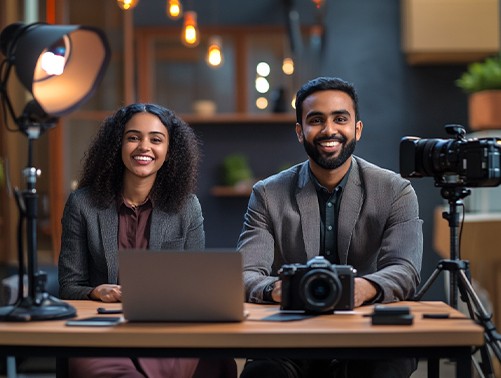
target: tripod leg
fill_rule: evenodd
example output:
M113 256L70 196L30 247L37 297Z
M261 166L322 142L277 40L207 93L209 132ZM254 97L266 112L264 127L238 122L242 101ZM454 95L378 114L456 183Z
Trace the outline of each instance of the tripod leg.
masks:
M477 310L477 314L484 320L490 320L492 316L486 310L478 296L475 292L471 284L464 271L460 269L459 274L460 280L459 285L460 283L460 289L464 290L467 295L467 299L470 298L473 302L473 304Z
M470 310L470 317L480 323L484 327L485 333L485 344L479 348L481 361L480 368L486 377L494 377L493 365L491 359L489 348L493 351L497 358L501 361L500 342L499 337L491 320L492 315L487 312L473 288L464 271L460 269L459 274L459 289L464 295L464 299ZM470 299L473 303L474 311Z
M434 282L442 270L443 266L443 265L439 263L439 264L432 274L417 293L416 294L413 299L415 301L420 301L423 295L424 295Z

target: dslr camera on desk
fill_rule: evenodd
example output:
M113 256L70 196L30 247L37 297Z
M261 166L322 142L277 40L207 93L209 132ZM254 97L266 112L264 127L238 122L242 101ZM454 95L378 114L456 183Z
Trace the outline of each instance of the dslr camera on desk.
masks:
M356 275L356 271L351 265L340 265L332 264L322 256L316 256L305 264L287 264L282 266L279 272L280 279L282 280L282 291L281 310L300 311L317 314L326 313L331 313L335 310L352 310L354 306L354 279Z

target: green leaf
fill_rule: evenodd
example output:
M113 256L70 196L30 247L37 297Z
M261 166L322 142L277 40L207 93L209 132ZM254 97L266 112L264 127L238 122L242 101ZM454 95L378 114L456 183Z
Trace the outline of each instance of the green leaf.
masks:
M494 57L490 57L481 62L476 62L469 64L466 71L454 83L466 93L472 93L484 90L492 90L501 89L501 56L496 56Z

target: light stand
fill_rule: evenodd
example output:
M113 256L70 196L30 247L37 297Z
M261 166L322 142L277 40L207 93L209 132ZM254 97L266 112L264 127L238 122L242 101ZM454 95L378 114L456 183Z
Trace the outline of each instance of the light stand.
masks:
M452 184L444 184L441 190L441 194L443 198L448 200L449 206L449 212L443 212L442 215L448 222L450 230L450 259L446 259L440 260L436 268L432 274L415 296L414 300L419 301L425 293L431 286L442 271L448 271L450 274L450 283L449 304L456 309L458 308L458 290L461 295L461 299L467 306L471 318L483 326L484 330L485 343L480 349L482 363L478 366L474 365L479 369L488 377L494 377L493 372L493 368L488 347L490 348L499 361L501 361L501 336L496 330L495 326L492 321L492 315L487 312L473 288L470 282L469 262L460 259L460 240L458 231L460 223L457 208L463 198L470 194L470 190L463 187Z
M48 120L41 123L33 120L27 119L25 115L19 120L20 126L28 138L28 166L22 171L26 182L26 189L21 193L16 189L16 199L20 214L20 219L18 233L19 281L18 298L14 305L0 307L0 321L20 321L62 319L76 316L76 308L48 294L45 288L47 278L46 273L37 270L37 238L38 194L36 188L36 181L41 172L33 166L33 142L48 128L53 126L53 120ZM24 266L22 232L24 220L26 220L27 260L28 294L24 295ZM33 106L32 102L29 107Z
M0 35L0 49L5 58L0 64L0 96L4 122L7 127L8 115L13 119L18 129L7 129L11 131L20 131L28 137L28 159L27 166L23 171L26 186L22 193L16 189L15 194L20 214L18 229L18 244L19 276L17 301L12 305L0 307L0 321L24 321L61 319L76 316L76 311L74 307L50 295L45 289L47 278L45 273L38 270L37 253L37 228L38 194L36 188L36 181L41 172L33 165L33 142L49 128L55 125L57 118L72 111L89 99L102 79L110 58L110 49L105 36L100 30L91 27L70 25L50 25L42 23L28 24L16 23L6 27ZM25 107L20 117L16 117L13 106L8 95L7 86L10 73L14 66L20 82L34 97ZM27 261L27 293L25 293L24 277L25 273L23 237L24 221L26 221Z

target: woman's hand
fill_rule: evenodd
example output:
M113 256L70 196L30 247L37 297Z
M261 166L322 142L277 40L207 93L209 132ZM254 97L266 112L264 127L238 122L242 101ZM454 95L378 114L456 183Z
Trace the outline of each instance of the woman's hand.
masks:
M91 298L95 300L100 300L103 302L121 302L121 286L112 284L102 284L93 289L90 295Z

